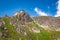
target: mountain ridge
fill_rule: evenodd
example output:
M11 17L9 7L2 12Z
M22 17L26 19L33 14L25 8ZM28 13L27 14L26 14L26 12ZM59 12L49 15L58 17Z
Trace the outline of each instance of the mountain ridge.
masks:
M52 26L51 26L51 28L49 28L50 26L48 26L48 29L46 28L47 27L47 25L52 25L52 24L55 25L54 23L56 22L56 23L58 23L58 24L55 24L59 26L60 21L59 21L60 19L58 16L56 19L55 17L41 16L40 17L31 17L25 11L19 11L19 12L16 12L16 14L14 16L10 17L6 15L4 17L0 18L0 40L59 40L60 39L60 30L58 31L55 30L55 29L52 29L55 28L55 26L52 28ZM59 28L59 27L56 27ZM52 21L52 20L54 20ZM53 23L53 22L55 22ZM58 19L59 19L59 20ZM45 26L44 25L45 25ZM43 27L42 27L43 26ZM45 27L45 28L44 28ZM46 30L45 29L46 29ZM51 30L50 30L51 29Z
M37 23L38 23L43 26L44 26L48 27L47 26L52 28L50 29L54 29L54 27L56 31L60 31L58 28L60 28L60 18L59 17L55 17L45 16L42 16L33 18L36 22ZM48 30L49 30L49 29L48 28ZM59 30L56 30L57 29Z

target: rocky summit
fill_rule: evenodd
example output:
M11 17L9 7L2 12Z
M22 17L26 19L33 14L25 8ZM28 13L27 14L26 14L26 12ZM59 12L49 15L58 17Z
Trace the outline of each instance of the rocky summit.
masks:
M11 20L11 24L17 23L18 24L23 24L21 25L28 23L28 22L32 22L33 21L30 17L25 11L21 10L21 11L15 13ZM15 19L15 20L14 21L14 19Z
M23 10L17 12L12 16L10 17L6 15L4 17L0 17L0 40L60 40L60 17L55 17L45 16L31 17L28 15L28 13Z

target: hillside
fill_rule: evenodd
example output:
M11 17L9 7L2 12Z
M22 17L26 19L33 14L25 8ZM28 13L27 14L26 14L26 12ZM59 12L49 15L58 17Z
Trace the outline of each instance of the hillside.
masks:
M42 26L45 26L42 28L48 29L46 30L51 30L60 31L60 18L59 17L55 17L45 16L40 16L38 17L34 17L33 19L34 21Z
M60 30L58 29L59 31L56 31L56 29L55 28L59 28L60 26L59 24L60 24L60 21L59 21L60 19L59 18L55 18L55 17L45 17L45 16L42 16L42 17L32 17L32 18L25 11L20 11L14 14L14 16L10 17L9 16L4 16L4 17L0 18L0 40L60 40ZM46 28L48 24L48 29ZM52 27L52 25L55 25ZM53 28L51 29L51 28ZM42 27L43 26L43 27ZM46 30L47 29L47 30ZM51 29L51 30L50 29ZM53 29L53 30L52 30Z

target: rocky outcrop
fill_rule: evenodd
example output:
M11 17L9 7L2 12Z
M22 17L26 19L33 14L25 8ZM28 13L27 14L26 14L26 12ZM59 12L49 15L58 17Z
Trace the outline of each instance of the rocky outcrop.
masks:
M26 33L23 28L22 25L28 24L29 22L33 22L33 20L31 18L25 11L21 10L21 11L15 13L13 17L11 17L11 21L10 24L14 26L14 27L19 33L26 34Z
M32 22L33 21L30 17L25 11L21 10L21 11L15 13L11 20L11 24L12 24L16 23L21 25L22 23L22 25L28 23L28 22Z

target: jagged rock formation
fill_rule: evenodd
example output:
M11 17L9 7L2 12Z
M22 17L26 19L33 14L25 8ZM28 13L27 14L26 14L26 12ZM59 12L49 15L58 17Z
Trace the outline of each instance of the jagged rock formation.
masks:
M33 21L25 11L22 10L14 14L13 18L12 16L11 24L17 23L18 24L23 24L21 25L28 23L28 22L32 22ZM15 19L15 20L14 21L14 19Z
M14 14L14 15L11 19L11 20L10 24L14 26L15 29L19 32L24 34L25 32L23 28L22 29L22 25L24 25L30 22L34 22L33 21L30 17L25 11L22 10L18 12Z

